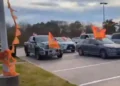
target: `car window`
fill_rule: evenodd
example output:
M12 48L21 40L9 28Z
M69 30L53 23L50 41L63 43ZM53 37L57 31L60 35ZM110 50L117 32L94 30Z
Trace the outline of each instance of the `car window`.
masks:
M89 44L89 41L91 40L87 39L82 42L84 44Z
M112 39L120 39L120 34L113 34Z
M111 40L107 38L105 38L101 40L97 40L99 43L104 44L113 44L115 43Z
M92 39L91 38L89 44L96 44L98 42L96 40Z
M39 36L35 38L36 42L47 42L48 40L48 36Z
M81 35L81 37L79 38L84 39L89 38L88 35Z

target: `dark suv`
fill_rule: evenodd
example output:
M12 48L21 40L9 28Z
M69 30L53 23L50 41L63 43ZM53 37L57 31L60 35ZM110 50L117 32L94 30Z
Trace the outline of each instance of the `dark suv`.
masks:
M39 35L35 36L31 36L28 41L24 43L24 49L27 57L28 56L31 54L35 55L36 59L41 59L42 57L51 56L49 57L53 56L57 56L58 58L62 58L63 54L63 51L60 49L53 49L49 48L48 39L48 35Z

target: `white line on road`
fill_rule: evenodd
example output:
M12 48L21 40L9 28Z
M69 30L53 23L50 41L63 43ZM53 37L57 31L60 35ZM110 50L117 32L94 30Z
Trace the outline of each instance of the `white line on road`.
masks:
M110 61L112 62L108 62L97 64L89 65L85 66L77 67L65 69L57 70L53 71L54 73L66 71L72 70L85 68L98 66L111 63L116 61Z
M80 86L85 86L97 83L105 81L107 81L120 78L120 76L114 76L116 77L112 77L104 79L94 81L86 83L79 85Z

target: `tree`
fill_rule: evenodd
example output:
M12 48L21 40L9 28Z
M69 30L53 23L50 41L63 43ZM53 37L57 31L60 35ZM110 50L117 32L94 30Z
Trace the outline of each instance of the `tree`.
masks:
M92 24L89 24L84 27L86 28L85 31L87 33L93 33L92 29L91 25L92 27Z
M110 20L106 20L104 23L104 27L106 30L107 35L108 34L112 34L116 32L116 28L115 27L117 23L115 23L111 18Z

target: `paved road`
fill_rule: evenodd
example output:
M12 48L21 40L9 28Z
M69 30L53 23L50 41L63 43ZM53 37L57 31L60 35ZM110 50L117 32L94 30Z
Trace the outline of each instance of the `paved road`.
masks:
M85 56L87 57L81 56L81 57L76 53L68 53L64 55L62 59L43 60L41 61L40 59L39 61L33 58L35 57L25 57L24 50L21 48L17 50L17 55L21 57L21 58L34 64L38 66L43 68L44 69L53 73L60 77L65 79L71 82L72 83L77 84L79 86L120 86L120 59L110 59L104 60L100 58L95 57L91 57Z

